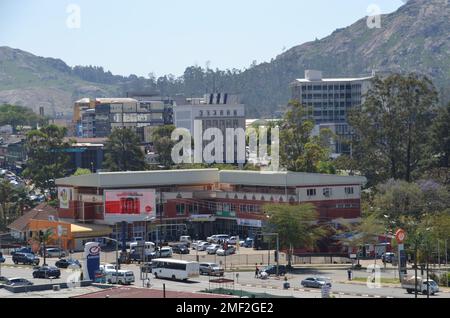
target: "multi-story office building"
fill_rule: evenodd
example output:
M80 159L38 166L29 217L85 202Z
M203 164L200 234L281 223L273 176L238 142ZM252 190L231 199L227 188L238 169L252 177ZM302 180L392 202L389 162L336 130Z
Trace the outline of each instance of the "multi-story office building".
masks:
M209 128L219 128L224 138L224 162L226 162L226 151L225 146L227 142L226 137L226 129L231 128L236 129L241 127L244 131L246 127L245 106L239 102L239 96L219 93L206 95L202 98L178 98L174 107L174 120L176 128L184 128L189 130L192 136L196 136L194 121L200 121L202 129L201 136ZM234 142L234 162L238 162L237 151L238 144L236 139ZM245 155L245 148L243 152Z
M314 120L316 125L314 133L318 133L321 128L329 128L339 137L333 150L337 154L348 153L350 150L346 144L340 141L350 138L352 132L347 121L348 111L355 106L360 105L364 102L364 95L370 87L372 77L352 78L322 78L322 71L306 70L304 79L298 79L290 85L292 92L292 99L298 101L310 110L310 115Z
M115 128L120 128L125 127L134 128L143 141L145 138L145 128L159 126L173 123L172 112L172 108L170 104L166 104L164 100L155 98L150 100L143 96L139 96L138 99L132 98L96 98L93 103L92 100L86 98L76 102L74 108L74 122L78 127L78 136L86 138L91 138L95 137L99 138L108 137Z
M223 233L242 237L253 236L261 232L267 219L263 211L263 205L271 203L294 204L311 203L316 206L319 222L338 225L342 217L349 222L359 222L361 214L360 199L361 188L366 182L366 177L283 172L223 171L215 169L204 169L200 170L182 170L104 173L70 177L56 180L59 193L64 193L67 200L60 202L59 217L67 222L109 226L113 232L113 237L121 239L121 223L128 223L125 235L128 240L134 237L144 237L145 225L149 228L147 240L156 240L156 228L166 241L177 240L182 230L197 239L204 239L209 235ZM151 227L145 217L154 215L160 227ZM125 205L121 201L126 201L127 195L134 197L133 206Z

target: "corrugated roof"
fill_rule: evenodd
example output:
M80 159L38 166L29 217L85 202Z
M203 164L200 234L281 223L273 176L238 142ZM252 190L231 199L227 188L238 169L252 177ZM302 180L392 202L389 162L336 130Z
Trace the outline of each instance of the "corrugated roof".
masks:
M58 217L58 213L56 209L46 203L42 203L37 206L17 219L7 227L10 229L17 231L22 232L26 231L30 220L48 220L50 216L54 216L56 220Z

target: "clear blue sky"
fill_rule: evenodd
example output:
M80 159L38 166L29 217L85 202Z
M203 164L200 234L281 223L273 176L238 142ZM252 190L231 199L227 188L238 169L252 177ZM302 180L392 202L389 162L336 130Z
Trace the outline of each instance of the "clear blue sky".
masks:
M223 1L211 0L64 0L0 0L0 46L4 45L22 49L41 56L61 58L70 65L98 65L117 74L127 75L132 73L145 76L152 71L158 76L170 73L181 76L186 66L197 64L203 67L208 60L212 68L246 68L255 60L259 62L268 61L287 48L328 35L337 28L344 27L367 15L368 5L377 4L384 13L395 11L405 1L399 0L230 0ZM81 8L81 29L70 29L65 25L69 15L66 11L67 5L74 3Z

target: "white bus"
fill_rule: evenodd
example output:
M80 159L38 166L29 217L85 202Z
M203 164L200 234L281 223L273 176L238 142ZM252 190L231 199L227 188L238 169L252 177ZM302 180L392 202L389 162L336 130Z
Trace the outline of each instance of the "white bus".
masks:
M195 262L179 260L171 259L163 259L152 259L152 272L156 278L170 278L176 280L186 280L195 277L199 277L199 263Z

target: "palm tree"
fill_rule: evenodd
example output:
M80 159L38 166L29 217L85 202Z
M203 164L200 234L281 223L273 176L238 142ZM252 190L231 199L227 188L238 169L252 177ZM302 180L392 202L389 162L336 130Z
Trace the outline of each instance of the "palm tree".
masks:
M39 233L38 237L33 236L33 240L38 243L40 248L42 246L44 262L43 261L43 265L46 265L46 245L47 245L52 241L53 231L53 230L49 228L49 229L39 231Z

